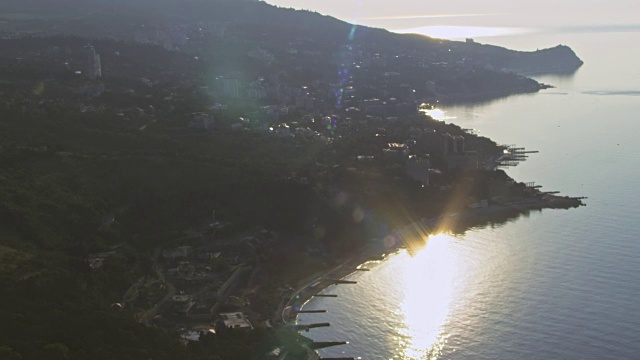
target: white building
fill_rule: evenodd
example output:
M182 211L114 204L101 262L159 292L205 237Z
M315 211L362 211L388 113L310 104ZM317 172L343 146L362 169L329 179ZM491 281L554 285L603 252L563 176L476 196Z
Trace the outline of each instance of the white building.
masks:
M238 79L236 78L227 78L223 79L223 94L230 97L234 98L238 98L240 94L240 83Z
M242 312L232 312L230 313L221 313L220 316L224 323L227 328L236 329L252 329L254 328Z
M90 79L94 80L102 76L101 69L101 62L100 57L95 51L94 47L90 45L85 47L85 75Z

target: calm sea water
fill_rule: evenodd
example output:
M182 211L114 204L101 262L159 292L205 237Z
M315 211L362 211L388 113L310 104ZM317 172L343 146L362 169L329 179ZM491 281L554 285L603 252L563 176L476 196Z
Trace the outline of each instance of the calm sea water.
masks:
M546 210L499 225L471 230L456 236L444 234L431 237L425 246L410 253L402 251L381 262L367 264L373 271L351 275L359 285L343 285L327 289L340 297L311 300L305 308L329 310L326 314L300 316L299 323L330 321L332 327L313 330L307 335L318 341L345 340L350 344L321 351L323 356L346 356L367 359L640 359L640 140L640 48L640 33L630 27L628 32L603 28L582 28L571 31L541 32L478 40L519 49L543 48L561 43L571 46L586 63L574 76L537 78L558 87L537 94L514 96L488 103L443 108L450 121L502 143L519 145L539 152L508 173L518 181L535 181L547 191L558 190L565 194L589 197L586 207L568 210Z

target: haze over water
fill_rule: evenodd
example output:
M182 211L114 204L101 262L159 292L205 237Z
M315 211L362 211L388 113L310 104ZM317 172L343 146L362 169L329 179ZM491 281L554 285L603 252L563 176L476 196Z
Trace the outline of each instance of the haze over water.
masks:
M324 350L323 356L351 356L364 359L640 359L640 280L636 272L640 269L640 105L640 34L637 26L587 26L535 28L509 36L475 38L479 42L496 44L523 50L530 50L563 44L571 46L586 64L573 76L543 76L536 79L557 87L536 94L520 95L485 103L441 108L449 120L465 128L473 128L499 143L514 144L541 152L507 172L518 181L535 181L546 191L558 190L568 195L589 197L586 207L568 210L545 210L501 224L470 230L461 235L439 235L431 238L426 246L409 253L403 250L381 262L368 264L373 271L351 275L359 285L328 288L325 292L339 294L338 298L313 300L305 306L310 309L328 309L328 314L299 316L302 323L330 321L331 328L314 329L307 335L318 341L345 340L351 344Z

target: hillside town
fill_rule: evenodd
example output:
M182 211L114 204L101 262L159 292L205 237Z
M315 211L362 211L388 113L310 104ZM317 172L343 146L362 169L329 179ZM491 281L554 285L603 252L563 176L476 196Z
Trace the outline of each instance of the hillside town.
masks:
M319 292L331 273L345 275L359 262L395 251L404 244L399 231L418 223L436 227L439 219L449 219L447 231L463 231L474 224L505 221L534 209L576 207L581 200L541 191L535 183L517 183L502 170L525 160L532 151L513 145L501 145L437 116L444 104L538 91L548 87L520 74L522 69L536 70L541 56L563 56L568 65L578 58L564 47L524 55L468 40L459 42L401 36L250 1L232 3L220 1L220 13L265 11L264 22L205 20L194 17L141 19L107 11L86 15L105 17L65 32L67 21L17 18L0 24L0 159L4 165L0 183L0 230L9 239L0 245L0 276L12 295L3 300L17 315L4 315L13 330L0 353L27 359L185 358L210 359L210 348L223 355L214 358L317 358L312 350L322 346L298 334L310 326L294 324L303 301ZM276 20L284 14L300 16L300 32L285 31ZM62 320L77 324L68 334L49 330ZM105 324L104 336L95 336L89 322ZM27 345L31 333L46 334L34 347ZM328 23L326 34L313 32ZM47 303L36 302L46 294Z

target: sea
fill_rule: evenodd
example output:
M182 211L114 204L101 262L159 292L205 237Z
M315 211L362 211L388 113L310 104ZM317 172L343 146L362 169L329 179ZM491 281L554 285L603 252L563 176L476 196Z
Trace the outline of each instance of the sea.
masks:
M507 32L501 29L489 37L476 37L476 41L522 50L535 50L562 44L570 46L586 64L572 75L540 75L533 78L556 87L533 94L516 95L480 103L440 106L439 119L473 129L497 142L540 151L506 172L518 182L535 182L544 191L558 191L566 195L587 197L586 206L574 209L535 211L508 221L470 229L462 234L439 233L428 236L422 246L390 254L385 260L366 263L368 270L347 276L358 284L327 287L325 294L338 294L338 298L314 298L305 305L304 309L326 309L326 314L300 314L299 323L329 322L331 327L314 329L305 335L317 341L348 341L345 345L320 350L322 357L350 357L364 359L640 359L640 45L640 25L611 26L600 25Z

